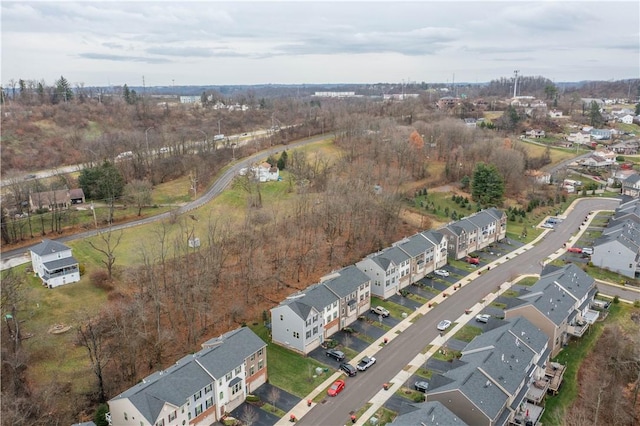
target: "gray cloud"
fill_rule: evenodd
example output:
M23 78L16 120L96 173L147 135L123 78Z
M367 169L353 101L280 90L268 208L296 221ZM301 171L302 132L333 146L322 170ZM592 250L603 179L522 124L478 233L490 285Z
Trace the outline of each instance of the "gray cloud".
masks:
M157 64L170 63L171 61L167 59L161 58L136 57L132 56L118 55L112 54L92 53L88 52L86 53L81 53L77 55L78 57L95 60L104 60L120 62L137 62L153 64Z

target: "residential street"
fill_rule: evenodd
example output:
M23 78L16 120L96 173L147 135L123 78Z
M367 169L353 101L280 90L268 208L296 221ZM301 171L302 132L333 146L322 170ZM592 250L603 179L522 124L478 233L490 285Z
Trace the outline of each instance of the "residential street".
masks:
M618 200L593 198L580 201L571 212L567 212L567 218L544 237L536 246L526 251L519 249L516 253L524 252L500 265L492 267L490 271L484 272L471 283L463 287L437 306L428 314L418 319L415 323L376 354L377 364L369 370L353 378L348 378L345 390L338 396L316 406L297 423L304 425L342 425L348 423L351 413L361 408L381 389L382 385L393 377L408 364L410 360L438 335L436 328L437 323L444 319L452 320L464 314L465 309L482 299L488 293L492 292L501 284L521 274L539 274L542 267L539 262L557 250L563 249L563 244L576 232L588 213L595 210L613 210L618 204Z

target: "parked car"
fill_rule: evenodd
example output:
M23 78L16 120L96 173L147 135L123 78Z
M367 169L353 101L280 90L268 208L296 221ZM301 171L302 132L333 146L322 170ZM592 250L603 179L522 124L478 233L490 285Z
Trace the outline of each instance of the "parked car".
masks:
M331 357L338 361L340 361L344 360L345 356L345 354L341 351L333 349L328 349L326 352L326 356L329 357Z
M341 379L339 379L334 382L328 390L327 393L330 396L334 397L338 395L345 387L345 381Z
M357 373L357 369L350 364L346 363L342 363L339 368L346 374L351 377L356 375Z
M547 222L546 222L542 224L541 227L549 229L554 229L554 224Z
M375 357L370 357L366 356L358 363L357 368L358 370L363 371L367 370L369 368L373 365L374 365L376 361Z
M467 256L465 259L466 262L472 265L479 265L480 261L481 260L477 257Z
M583 247L582 249L582 253L589 255L591 255L595 252L594 251L593 247Z
M389 311L385 308L381 306L376 306L371 308L371 313L373 313L377 315L382 315L383 317L387 317L390 315Z
M448 271L442 269L438 269L434 271L434 274L441 277L447 277L450 275Z
M428 389L429 383L425 381L418 381L414 383L414 386L415 390L425 393L426 393Z
M450 327L451 325L451 321L447 320L443 320L438 323L437 328L438 330L443 331Z
M475 317L476 322L487 323L491 317L489 314L480 314Z
M571 247L567 249L568 252L575 253L582 253L582 249L579 247Z

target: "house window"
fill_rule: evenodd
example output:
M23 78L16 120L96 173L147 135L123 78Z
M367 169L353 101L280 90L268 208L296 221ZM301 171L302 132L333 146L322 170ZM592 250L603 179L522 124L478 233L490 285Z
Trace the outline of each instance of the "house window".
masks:
M195 395L194 393L193 397L194 403L197 399L201 398L202 394L202 390L198 391Z
M313 322L317 322L318 320L318 315L314 315L313 320Z
M235 371L235 375L237 375L241 373L241 366L237 366L239 367L236 367Z
M126 412L124 412L124 420L127 421L128 421L128 416Z
M306 332L306 337L308 340L311 336L311 332L310 330Z
M232 372L228 372L230 373L227 373L225 377L226 381L230 381L232 377Z
M264 365L264 361L263 360L259 360L258 363L258 370L261 370L262 369Z
M211 397L207 399L205 403L205 406L207 409L211 407L212 405L213 407L213 397Z
M252 365L250 368L250 374L252 377L255 373L255 366Z
M283 314L280 314L280 320L283 321Z
M334 321L336 319L338 315L337 312L335 312L334 311L333 316Z
M313 335L318 334L318 328L316 325L313 329L313 334L315 334Z
M260 350L259 348L258 355L258 356L262 356L263 352L263 351L262 347Z
M203 410L202 408L202 404L198 404L200 405L196 406L195 411L195 415L197 416L201 414Z
M165 422L164 423L164 419L162 419L155 424L157 426L164 426Z
M250 360L253 361L255 360L255 353L251 355Z
M326 321L326 323L329 323L331 320L331 316L329 316L331 315L327 316Z
M220 379L218 383L218 387L222 387L222 379Z
M169 414L168 418L169 422L170 422L176 419L177 415L177 413L178 412L174 411L173 412Z
M297 339L299 339L299 332L294 331L293 333L293 337Z
M232 388L232 395L236 395L235 394L240 392L242 388L242 382L237 382Z
M213 385L214 384L210 384L205 387L205 393L208 393L212 391Z
M223 400L224 398L224 392L222 391L220 391L219 396L219 400Z

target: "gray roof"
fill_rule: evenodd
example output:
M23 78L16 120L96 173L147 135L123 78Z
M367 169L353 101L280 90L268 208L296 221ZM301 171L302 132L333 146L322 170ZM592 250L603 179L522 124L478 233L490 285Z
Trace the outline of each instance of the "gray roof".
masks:
M296 299L287 299L280 304L280 306L284 305L288 305L290 309L302 319L306 320L309 316L310 311L311 313L312 307L304 303L300 302Z
M185 404L189 397L242 364L246 358L267 345L255 333L248 328L244 327L229 332L219 337L209 340L203 344L206 348L194 354L186 356L164 371L156 372L111 400L127 398L137 408L147 421L154 424L163 406L167 402L179 407Z
M69 257L58 259L43 263L44 268L49 271L51 271L69 266L76 265L79 263L73 256Z
M479 228L481 228L497 222L498 218L494 217L490 212L483 210L473 215L466 218Z
M562 267L545 267L543 274L537 282L529 288L529 293L519 296L519 298L528 301L557 325L567 319L576 302L588 294L594 285L594 279L587 274L574 264L569 264Z
M291 306L295 303L309 306L321 311L327 306L331 305L333 302L338 301L338 297L328 288L321 284L315 284L302 291L297 293L289 298L284 300L281 304L287 304ZM306 319L306 315L301 318ZM305 314L309 314L307 310ZM301 312L305 312L303 309Z
M632 186L640 181L640 175L636 174L632 174L634 175L629 175L622 183L623 186Z
M425 231L421 233L422 235L430 241L437 245L439 245L442 241L444 239L444 235L440 232L439 231L429 230L430 231Z
M454 224L466 230L467 232L468 233L477 232L479 228L475 223L469 220L469 218L466 218L459 220Z
M392 246L383 250L378 256L374 257L374 260L378 258L382 258L387 259L398 265L401 263L410 259L409 255L401 249L397 247Z
M464 426L468 425L446 407L438 401L429 401L429 402L409 404L414 409L404 414L400 415L393 420L392 424L412 426L420 426L424 425L435 426Z
M428 249L434 247L435 243L428 240L424 235L420 234L416 234L412 236L404 239L395 243L395 246L399 247L408 254L412 258L425 253Z
M459 221L452 224L448 225L442 230L447 230L459 237L461 235L465 232L466 232L466 229L460 226L459 225Z
M71 248L63 244L53 240L45 239L39 244L31 248L30 251L40 256L48 255L48 254L65 251L71 250Z
M360 285L370 281L370 278L353 264L338 271L337 272L338 276L322 282L323 285L327 287L341 298L351 294L358 289Z
M613 241L617 241L634 253L640 252L640 227L631 218L626 220L618 221L609 228L603 230L603 235L594 242L594 247L598 247Z
M542 354L547 343L546 335L526 319L519 317L510 320L505 324L476 337L463 350L459 366L443 374L445 380L432 380L433 387L429 390L430 395L456 390L460 392L475 405L479 407L488 418L493 420L499 417L510 397L514 396L526 381L535 357Z

